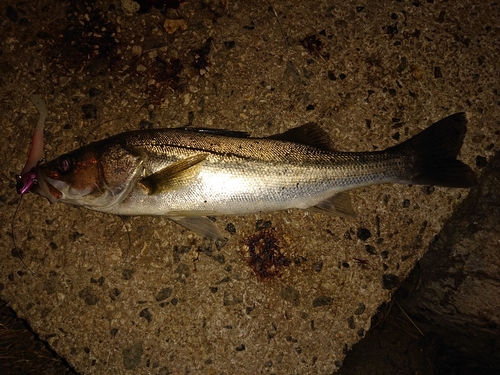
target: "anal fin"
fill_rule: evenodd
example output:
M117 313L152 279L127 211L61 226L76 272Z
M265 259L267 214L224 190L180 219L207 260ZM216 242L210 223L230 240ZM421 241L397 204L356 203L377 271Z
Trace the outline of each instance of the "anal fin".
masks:
M223 240L224 238L216 225L206 217L194 216L176 216L172 217L167 217L180 225L199 234L199 235L209 239L218 240Z
M312 207L308 208L309 211L325 214L332 216L336 216L352 218L356 216L356 214L352 206L351 199L349 193L345 192L341 192L323 201Z

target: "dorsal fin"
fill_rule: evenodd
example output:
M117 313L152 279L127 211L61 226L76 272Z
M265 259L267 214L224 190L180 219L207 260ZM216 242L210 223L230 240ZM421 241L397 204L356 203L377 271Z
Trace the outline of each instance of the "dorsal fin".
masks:
M187 131L199 133L203 134L218 135L231 137L238 138L247 138L251 135L247 132L222 129L216 129L200 127L181 127L178 129L181 129Z
M268 137L270 139L280 140L303 144L315 147L324 150L329 151L333 151L333 144L328 134L316 123L310 122L295 128L290 129L280 134L273 135Z

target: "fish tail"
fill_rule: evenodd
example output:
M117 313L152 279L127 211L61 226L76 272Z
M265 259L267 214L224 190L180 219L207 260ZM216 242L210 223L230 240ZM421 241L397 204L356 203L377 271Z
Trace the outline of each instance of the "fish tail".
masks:
M400 144L385 150L388 152L401 154L405 156L410 156L411 161L408 175L403 178L405 183L460 188L467 188L473 186L477 183L476 175L469 166L458 160L457 156L461 149L466 132L466 125L467 121L465 113L461 112L449 116L433 124L415 136Z

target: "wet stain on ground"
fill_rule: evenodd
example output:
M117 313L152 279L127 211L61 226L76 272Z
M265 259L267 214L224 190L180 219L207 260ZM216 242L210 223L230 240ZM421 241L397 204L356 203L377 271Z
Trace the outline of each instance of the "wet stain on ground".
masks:
M66 26L56 38L49 34L44 39L53 39L53 43L48 43L50 49L49 54L68 71L84 69L93 75L103 74L111 69L119 59L117 52L118 41L116 38L116 28L109 20L105 19L104 13L99 7L87 7L87 2L72 2L69 7L65 22Z
M248 262L250 266L259 279L263 280L278 277L282 274L282 268L287 267L291 264L291 260L284 256L281 252L279 240L274 229L266 228L254 234L246 239L245 242L248 248Z

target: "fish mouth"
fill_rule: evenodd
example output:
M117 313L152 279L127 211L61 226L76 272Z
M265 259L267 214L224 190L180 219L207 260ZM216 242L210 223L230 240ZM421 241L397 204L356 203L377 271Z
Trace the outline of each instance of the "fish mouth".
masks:
M63 193L61 191L54 187L54 183L57 183L58 181L49 178L45 176L40 167L35 169L36 182L32 187L31 191L39 196L47 198L51 203L55 203L63 197Z

